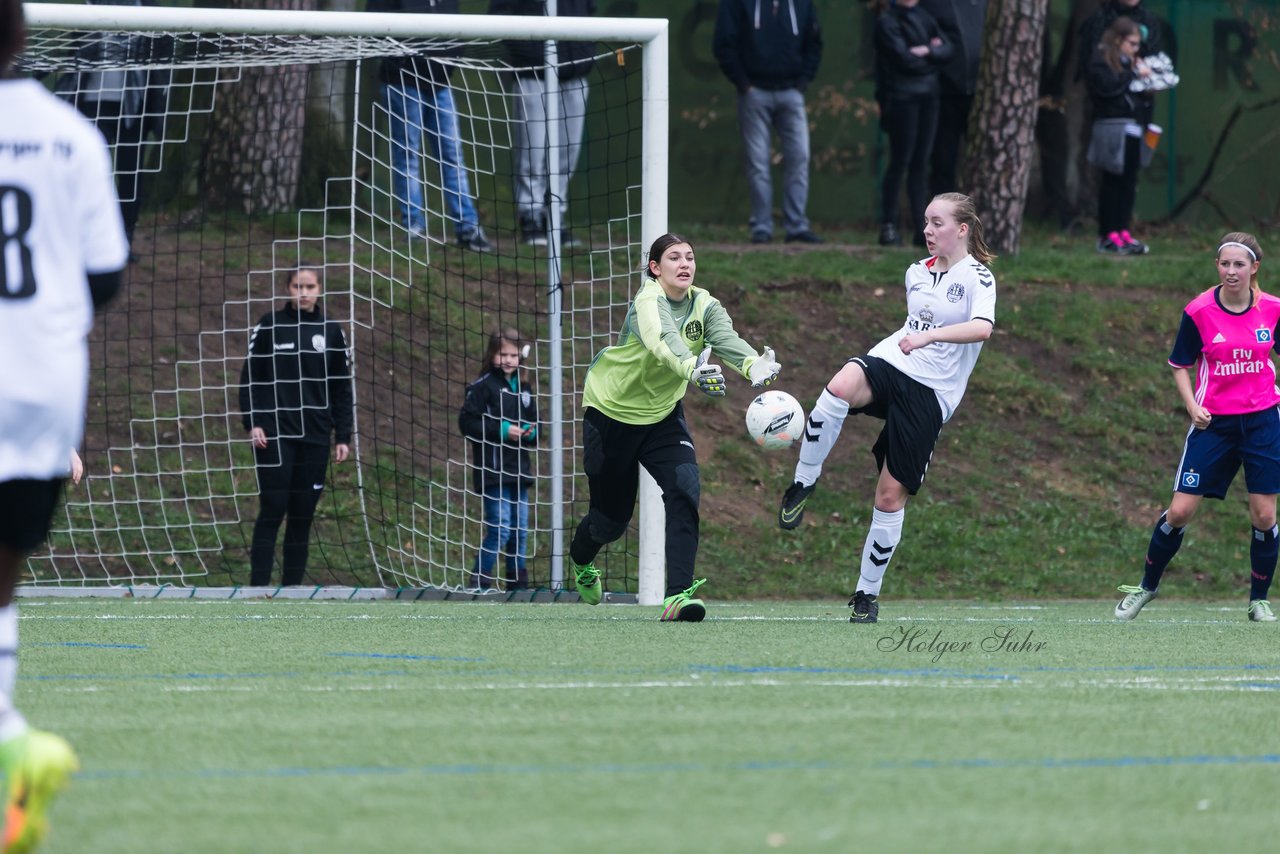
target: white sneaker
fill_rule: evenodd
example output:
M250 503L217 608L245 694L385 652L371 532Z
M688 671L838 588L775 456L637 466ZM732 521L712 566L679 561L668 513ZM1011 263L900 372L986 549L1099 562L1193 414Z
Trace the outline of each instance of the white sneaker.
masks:
M1277 618L1270 605L1268 600L1254 600L1250 602L1248 609L1248 617L1250 621L1261 622L1275 622Z
M1122 620L1133 620L1146 604L1158 595L1158 591L1149 591L1139 586L1121 585L1118 589L1126 594L1119 604L1115 608L1115 618Z

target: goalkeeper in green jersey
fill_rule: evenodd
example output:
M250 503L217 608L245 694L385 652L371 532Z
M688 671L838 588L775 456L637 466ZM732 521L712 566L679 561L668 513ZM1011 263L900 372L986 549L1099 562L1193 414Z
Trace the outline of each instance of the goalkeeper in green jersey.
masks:
M663 234L650 246L645 281L632 301L616 344L602 348L591 364L585 381L583 430L584 468L589 480L589 511L578 525L570 546L577 588L584 602L598 604L602 597L600 574L592 562L602 547L623 535L633 514L638 489L639 465L643 465L662 489L665 512L666 589L662 621L702 621L706 606L693 596L706 579L693 580L699 537L700 476L693 443L680 404L689 383L711 397L725 396L723 369L711 361L712 356L742 374L755 388L770 384L782 368L769 347L760 354L738 335L725 308L705 290L693 285L696 269L695 251L689 241L676 234Z

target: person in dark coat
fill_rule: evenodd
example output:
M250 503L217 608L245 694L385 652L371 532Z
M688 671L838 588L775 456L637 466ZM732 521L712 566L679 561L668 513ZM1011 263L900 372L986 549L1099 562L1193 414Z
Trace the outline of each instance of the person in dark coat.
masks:
M72 103L101 131L111 150L118 197L128 239L132 241L143 200L144 189L141 172L145 165L147 144L159 146L163 141L171 73L163 64L172 61L174 52L173 37L100 32L77 36L74 59L83 70L69 72L55 80L54 93ZM85 0L89 5L154 6L156 0Z
M810 142L804 92L817 74L822 52L821 30L813 0L720 0L712 49L719 65L738 93L738 111L751 209L749 223L751 243L767 243L773 236L773 202L771 133L777 135L783 166L783 224L786 242L821 243L822 239L813 232L806 212L809 186Z
M1142 134L1151 114L1150 95L1130 91L1136 77L1149 75L1150 71L1138 56L1141 44L1141 26L1128 17L1118 17L1105 31L1086 68L1085 79L1092 107L1093 121L1090 146L1090 160L1100 167L1097 251L1104 254L1123 255L1146 254L1149 247L1130 233L1141 160ZM1104 156L1107 151L1118 152L1114 158Z
M890 0L881 10L875 26L876 65L876 98L880 107L881 125L889 140L889 162L883 177L881 221L879 240L881 245L901 245L899 196L905 179L915 244L923 245L924 212L927 201L927 169L937 125L941 90L940 71L951 59L953 51L937 22L919 4L921 0Z
M921 0L921 7L935 19L943 32L943 38L953 46L952 59L940 69L940 92L938 122L931 155L929 195L958 191L957 167L967 133L968 120L976 89L983 41L986 7L986 0Z
M1143 0L1104 0L1097 10L1082 23L1079 32L1076 80L1083 80L1087 69L1105 32L1118 17L1130 18L1139 26L1141 41L1137 56L1143 58L1165 51L1161 21L1158 16L1143 5Z
M492 588L499 548L505 549L507 590L523 589L528 586L526 558L529 521L529 490L533 483L532 448L536 446L538 434L538 412L532 389L519 375L525 349L519 332L511 328L492 333L482 364L483 374L467 386L465 400L459 415L459 426L470 447L474 491L483 497L484 538L473 568L471 588Z
M326 483L330 441L335 441L334 460L340 464L350 457L354 421L351 361L342 325L325 317L320 301L322 292L318 268L301 267L289 273L287 284L290 301L282 308L264 315L252 332L240 382L240 406L254 451L260 494L260 511L254 527L251 549L251 586L270 585L277 534L287 517L283 548L282 585L303 584L314 512Z

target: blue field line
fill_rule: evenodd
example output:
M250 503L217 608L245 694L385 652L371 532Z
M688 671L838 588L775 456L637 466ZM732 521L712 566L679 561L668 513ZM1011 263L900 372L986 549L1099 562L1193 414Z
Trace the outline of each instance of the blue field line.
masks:
M996 759L986 758L940 760L880 761L873 766L880 770L905 770L909 769L932 770L965 769L971 768L1007 770L1028 768L1037 769L1059 769L1174 766L1241 765L1280 765L1280 754L1263 754L1252 756L1229 755L1155 756L1060 758Z
M145 650L149 648L145 645L135 644L111 643L69 642L37 642L33 643L24 644L25 646L38 647L81 647L99 649L120 649Z
M848 771L866 767L864 763L850 760L811 759L757 759L721 763L693 762L629 763L471 763L407 766L362 766L193 769L189 771L151 771L128 769L77 772L74 777L79 781L158 780L221 780L347 777L447 776L543 776L634 775L684 773L726 773ZM1280 753L1249 756L1227 755L1097 757L1064 758L1048 757L1017 759L978 758L947 760L880 761L870 764L874 771L935 770L1063 770L1191 766L1235 766L1280 765Z
M1273 671L1280 670L1280 664L1186 665L1117 665L1086 667L1041 667L1021 669L1016 672L1025 673L1089 673L1112 672L1195 672L1218 671Z
M742 665L691 665L689 669L693 672L739 674L758 674L781 673L859 675L888 676L912 676L973 679L1007 681L1016 681L1020 678L1015 675L991 672L971 672L942 668L846 668L795 666Z
M431 661L442 661L479 663L486 660L482 658L462 657L452 657L428 655L357 652L333 652L327 654L334 657L365 658L388 660Z

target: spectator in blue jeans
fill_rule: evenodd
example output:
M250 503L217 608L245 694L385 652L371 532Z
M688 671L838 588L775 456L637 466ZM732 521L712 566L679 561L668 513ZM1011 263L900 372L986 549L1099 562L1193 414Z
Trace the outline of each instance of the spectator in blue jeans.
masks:
M941 86L940 69L952 58L952 49L935 20L919 6L919 0L889 0L882 7L875 26L876 68L876 99L880 107L882 127L889 139L889 162L883 177L881 221L879 241L881 245L900 245L900 195L905 177L914 241L919 247L924 245L923 230L927 193L927 173L938 121Z
M389 115L389 124L393 193L401 211L402 224L413 234L427 234L424 184L421 167L424 133L438 163L445 211L454 225L456 244L478 252L490 252L492 248L481 227L469 184L457 114L449 81L452 66L431 57L445 58L460 55L460 46L427 50L410 57L387 57L380 65L382 92ZM458 0L369 0L367 8L369 12L386 12L459 14Z
M538 414L532 388L519 376L524 349L519 333L512 328L493 332L482 365L483 375L468 385L458 424L470 447L474 491L482 495L484 526L482 545L473 567L471 588L487 589L493 586L499 548L506 552L506 590L524 589L528 585L526 561L529 518L529 489L533 482L532 455L530 449L536 445Z
M783 222L786 242L821 243L822 239L812 231L806 212L809 182L810 145L804 91L817 74L822 52L821 28L812 0L720 0L713 44L714 53L720 67L739 92L738 107L751 209L750 223L751 243L766 243L773 238L773 190L771 178L771 131L777 134L783 161Z

